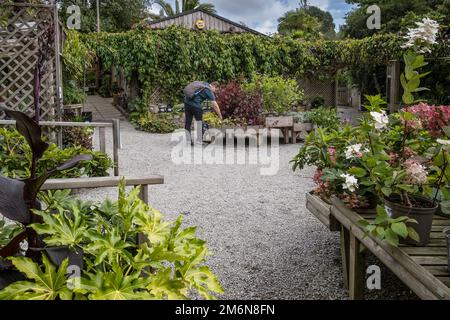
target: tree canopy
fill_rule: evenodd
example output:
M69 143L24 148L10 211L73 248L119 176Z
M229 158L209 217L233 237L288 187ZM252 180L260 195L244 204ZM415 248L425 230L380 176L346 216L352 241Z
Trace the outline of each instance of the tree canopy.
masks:
M159 15L153 15L153 19L161 18L166 16L168 17L172 16L188 11L196 9L201 9L207 12L212 13L216 13L215 6L210 3L200 3L200 0L183 0L180 2L176 0L173 7L167 0L153 0L152 3L158 5L161 9Z
M354 38L363 38L380 32L385 33L396 33L401 31L405 31L407 27L413 26L415 22L426 16L436 20L442 25L450 26L450 0L403 0L399 1L385 0L346 0L347 3L357 5L357 7L346 16L346 23L341 30L343 36ZM381 30L369 30L367 27L367 19L370 17L367 13L367 8L375 4L381 8Z
M319 8L314 6L310 6L305 3L295 10L287 12L284 16L279 19L279 23L278 30L281 35L294 35L297 37L308 39L316 39L322 37L329 39L335 38L335 25L331 13L324 11Z
M130 30L134 25L141 22L149 16L148 9L151 3L151 0L128 0L124 6L124 0L114 0L102 1L100 0L100 26L102 31L109 32L118 32ZM60 18L63 23L69 18L70 14L67 13L67 8L72 5L76 5L80 7L81 13L81 32L94 32L97 28L97 12L96 1L82 0L58 0L60 7Z

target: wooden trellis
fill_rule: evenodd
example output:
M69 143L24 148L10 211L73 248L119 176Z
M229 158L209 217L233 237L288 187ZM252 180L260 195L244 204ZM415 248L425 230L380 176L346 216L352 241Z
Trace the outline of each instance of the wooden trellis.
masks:
M34 117L33 96L33 90L34 74L38 57L39 46L50 23L55 26L54 39L50 56L47 61L47 66L42 77L41 90L41 120L59 120L61 115L61 85L60 48L59 38L60 34L57 9L55 4L4 3L0 7L0 95L6 102L7 106L13 109L24 112Z

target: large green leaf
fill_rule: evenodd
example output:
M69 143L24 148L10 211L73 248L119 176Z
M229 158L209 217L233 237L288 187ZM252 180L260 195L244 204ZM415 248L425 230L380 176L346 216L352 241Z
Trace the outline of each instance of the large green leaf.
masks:
M135 217L134 222L138 226L138 231L142 233L146 236L148 241L152 244L156 245L165 241L170 234L170 228L173 223L165 222L164 223L162 214L157 210L153 208L150 208L150 212L141 212Z
M66 246L73 247L81 243L87 231L88 227L85 220L82 217L79 207L71 203L70 207L70 211L68 211L61 209L56 213L35 211L36 214L42 217L44 222L41 224L34 224L30 226L40 235L47 235L44 241L48 246Z
M123 240L119 234L117 230L113 230L111 233L103 235L104 234L98 234L94 232L89 232L88 236L91 242L85 248L86 251L96 256L95 265L98 265L106 261L110 263L111 265L116 266L118 261L123 258L127 263L131 264L133 258L130 252L125 249L132 247L132 245Z
M159 272L155 275L151 277L151 281L147 288L154 297L159 300L187 300L186 293L187 293L186 286L182 280L172 278L173 271L170 267Z
M405 239L408 237L408 230L406 224L402 222L398 222L393 224L392 223L391 229L392 227L392 231L401 237Z
M76 288L75 291L88 295L90 300L151 300L155 298L145 289L150 281L150 279L142 277L140 273L136 272L129 275L124 275L123 269L117 268L112 272L97 272L95 275L91 274L89 279L81 279L81 288Z
M57 270L43 254L43 260L44 270L41 270L40 266L28 258L20 257L11 258L13 264L19 271L26 275L29 281L22 281L14 283L0 292L0 300L54 300L58 298L64 300L70 300L72 297L72 293L67 286L66 275L68 264L68 260L65 260Z
M187 271L184 277L190 284L192 286L197 289L202 296L206 299L210 300L216 298L210 293L212 292L218 294L223 294L224 291L219 281L215 275L211 271L208 266L203 266L196 268L192 268Z

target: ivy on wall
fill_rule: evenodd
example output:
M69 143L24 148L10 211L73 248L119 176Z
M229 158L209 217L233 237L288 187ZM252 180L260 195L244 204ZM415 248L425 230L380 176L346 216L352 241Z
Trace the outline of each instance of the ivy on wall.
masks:
M401 45L404 40L397 35L379 35L359 40L350 39L337 41L325 41L307 42L287 37L266 37L249 34L221 34L215 31L196 32L177 27L172 27L162 30L138 29L124 33L110 34L95 34L83 35L85 43L99 57L106 68L116 65L122 68L128 78L137 75L140 86L144 94L149 93L155 88L159 87L164 97L170 100L181 98L183 89L187 83L198 79L225 82L239 78L252 79L257 73L271 76L280 75L297 78L305 76L321 78L334 76L339 69L362 70L368 66L377 67L386 65L389 60L400 59L403 52ZM440 55L449 55L449 48L445 46L435 51Z

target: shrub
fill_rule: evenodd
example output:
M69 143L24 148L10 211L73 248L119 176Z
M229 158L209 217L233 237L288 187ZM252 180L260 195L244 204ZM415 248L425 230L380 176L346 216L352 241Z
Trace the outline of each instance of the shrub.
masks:
M233 120L231 119L224 119L222 122L219 118L216 113L210 112L206 113L205 113L203 117L203 121L213 128L218 128L222 126L234 126L235 124Z
M72 81L70 81L65 84L64 85L63 95L64 99L64 104L67 105L78 104L82 104L84 103L86 99L86 95L84 91L76 86L76 84Z
M425 103L420 103L420 104L406 108L405 110L415 115L429 131L433 137L440 137L444 136L444 128L450 125L450 106L431 106Z
M338 116L336 108L329 108L321 107L323 108L318 108L307 112L307 119L312 123L319 127L338 130L341 122Z
M224 119L230 119L238 124L249 125L259 125L263 123L263 120L260 114L262 109L262 97L260 93L256 92L251 92L243 90L239 84L234 80L226 85L220 87L216 93L217 101L221 109Z
M321 96L317 96L312 98L310 104L311 102L311 109L315 109L326 106L325 105L325 99Z
M245 90L252 92L259 92L262 94L264 111L273 114L280 115L284 115L300 102L303 97L303 92L299 89L297 81L292 79L287 79L280 76L271 77L267 76L256 76L253 81L244 85Z
M64 128L62 133L63 145L64 148L73 147L78 147L76 146L82 147L89 150L93 150L93 139L94 129L87 127L68 127ZM82 119L76 116L73 112L69 111L65 111L63 117L64 121L73 122L82 122Z
M153 114L149 112L143 115L142 115L137 119L132 122L138 130L140 130L151 133L166 134L174 132L178 127L175 122L173 114Z
M92 155L93 159L90 161L84 161L77 167L59 174L54 177L61 178L75 178L83 176L95 177L106 176L108 175L107 171L113 166L111 159L106 155L101 152L88 150L81 147L72 147L62 150L52 143L38 163L37 170L38 174L42 174L47 171L52 169L79 154L85 154ZM30 174L29 170L29 166L32 157L31 150L23 137L17 131L4 128L0 128L0 172L2 175L14 178L28 178Z

